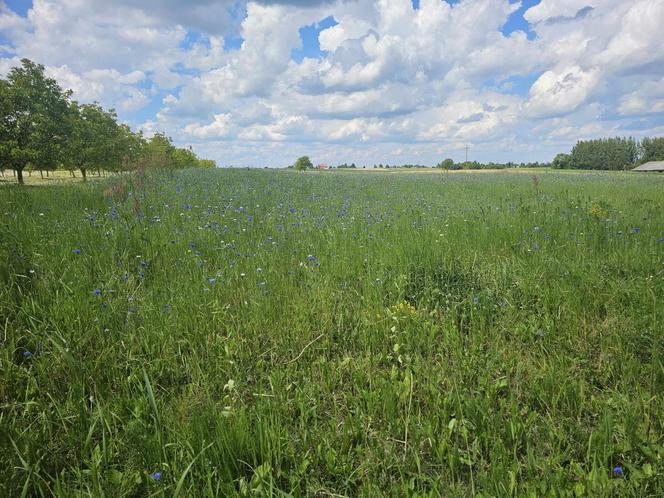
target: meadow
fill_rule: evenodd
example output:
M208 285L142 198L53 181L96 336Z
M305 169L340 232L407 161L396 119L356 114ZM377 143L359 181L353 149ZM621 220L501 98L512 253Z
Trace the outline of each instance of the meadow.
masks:
M656 497L664 492L664 175L588 172L417 173L309 172L254 170L189 170L39 186L0 185L0 496L367 496Z

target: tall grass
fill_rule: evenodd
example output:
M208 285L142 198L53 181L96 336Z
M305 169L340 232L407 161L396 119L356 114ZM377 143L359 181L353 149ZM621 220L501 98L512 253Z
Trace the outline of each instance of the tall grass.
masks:
M656 175L538 173L537 182L522 173L413 175L225 170L155 175L117 189L111 180L85 185L0 189L0 496L636 496L664 496L664 180Z

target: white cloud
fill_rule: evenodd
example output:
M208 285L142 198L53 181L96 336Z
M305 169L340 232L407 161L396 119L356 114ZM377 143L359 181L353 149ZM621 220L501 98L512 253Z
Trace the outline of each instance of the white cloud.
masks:
M599 71L595 69L584 70L578 66L572 66L544 72L532 86L529 93L529 97L524 106L530 116L537 117L565 114L573 111L588 98L599 79Z
M659 113L664 112L664 48L659 30L664 14L664 0L544 0L524 13L534 33L514 32L506 36L501 29L520 6L507 0L462 0L453 4L439 0L421 0L419 9L414 9L410 0L345 0L297 1L194 0L186 3L173 0L36 0L26 19L14 13L0 1L0 30L5 40L0 70L3 75L24 56L38 61L82 102L96 100L119 111L121 118L134 119L148 135L160 130L224 163L268 165L289 164L289 156L307 152L322 161L390 162L390 154L402 161L438 163L442 154L459 155L469 141L481 159L546 159L583 136L630 133L652 134L663 127ZM300 29L319 22L332 15L337 24L319 32L320 54L307 45L302 62L293 61L291 51L301 49ZM241 45L230 48L227 41L241 37Z

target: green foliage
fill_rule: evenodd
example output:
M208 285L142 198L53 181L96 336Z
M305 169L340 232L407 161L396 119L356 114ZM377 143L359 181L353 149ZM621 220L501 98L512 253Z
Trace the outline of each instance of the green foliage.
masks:
M641 155L640 162L643 163L651 161L664 161L664 137L652 138L647 137L642 140L640 145L641 149Z
M114 110L106 111L96 103L80 105L76 102L71 102L68 125L68 142L66 164L80 170L85 181L88 170L103 169L109 171L121 171L126 152L123 132L117 124L117 118Z
M446 158L435 167L450 170L454 169L455 165L454 161L450 158Z
M570 154L558 153L550 165L555 169L567 169L571 167L572 163L572 158Z
M618 137L611 138L581 141L577 142L571 153L571 167L579 169L610 170L624 170L632 167L637 163L639 149L636 140L632 138L623 138Z
M0 496L85 496L338 496L629 497L664 496L664 316L663 243L664 178L609 172L539 172L537 190L529 173L507 171L500 174L349 174L301 175L291 171L188 169L29 189L0 186L0 239Z
M22 59L21 66L12 68L5 80L0 80L0 162L11 167L17 172L19 183L23 183L23 169L51 171L59 167L71 170L79 169L86 180L88 170L119 172L130 170L142 165L177 169L214 166L214 162L209 161L201 162L191 150L176 148L164 134L157 134L147 143L140 133L136 134L126 125L118 123L114 110L105 110L97 104L81 104L70 101L71 92L62 90L56 81L45 76L44 67L27 59Z
M21 66L12 68L7 77L0 85L0 159L3 164L8 164L17 172L19 183L23 183L22 172L29 163L47 169L53 169L60 158L66 145L66 137L62 125L66 118L68 102L70 93L63 91L54 79L48 78L44 75L45 67L23 58Z
M303 156L299 158L298 158L294 165L294 169L299 171L303 171L309 169L313 169L313 164L308 156Z

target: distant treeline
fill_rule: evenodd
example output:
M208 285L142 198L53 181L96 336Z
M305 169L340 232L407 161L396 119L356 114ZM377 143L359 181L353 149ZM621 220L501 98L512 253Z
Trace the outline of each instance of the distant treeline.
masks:
M451 170L468 170L491 169L529 168L549 167L549 163L531 162L524 162L518 163L514 162L500 163L493 162L483 163L476 161L468 161L456 163L451 159L447 158L436 165L436 168Z
M569 154L559 153L551 163L552 168L563 169L617 170L632 169L638 165L649 161L664 160L664 137L654 138L644 138L640 142L631 137L625 138L617 137L582 141L578 141Z
M451 159L446 159L434 166L437 168L451 170L459 170L466 169L470 170L485 169L529 168L548 167L548 163L531 162L527 163L522 162L520 163L511 162L503 163L496 163L492 162L486 163L482 163L475 161L469 161L456 163ZM429 168L430 166L415 164L381 164L373 164L373 169L386 169L403 168L407 169L418 168ZM350 164L345 163L335 167L341 169L348 168L353 169L358 167L354 163Z
M13 67L5 79L0 79L0 171L6 168L14 170L19 182L23 184L23 171L39 171L43 174L58 169L69 170L73 176L75 170L80 171L84 179L90 171L120 172L141 168L164 168L215 167L214 161L200 159L189 149L176 148L166 135L158 133L148 140L140 133L135 133L125 124L119 124L114 110L105 110L96 103L81 104L71 99L72 92L63 90L55 80L45 76L45 67L23 58L20 67Z

